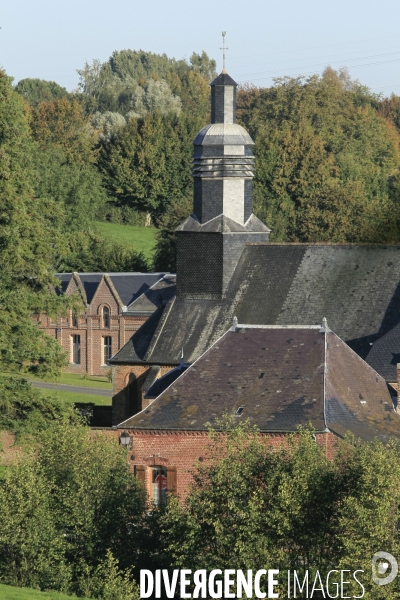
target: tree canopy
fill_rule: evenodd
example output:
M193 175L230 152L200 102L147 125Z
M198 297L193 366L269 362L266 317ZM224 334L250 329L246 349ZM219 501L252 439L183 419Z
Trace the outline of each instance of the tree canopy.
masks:
M55 82L32 78L26 78L18 82L14 89L18 93L33 107L37 106L41 102L46 101L50 101L54 99L69 98L73 96L66 89Z
M256 166L254 192L255 213L273 229L272 239L276 241L391 242L399 240L399 197L397 191L397 181L399 177L399 135L392 121L383 118L379 99L358 83L353 83L331 69L327 69L322 77L278 79L273 87L265 89L244 89L239 92L238 114L255 141Z
M53 267L54 257L62 251L62 240L58 232L59 209L54 199L38 197L35 193L35 172L32 159L35 149L29 128L29 113L23 100L12 88L11 79L1 70L0 75L0 263L2 267L0 273L0 347L0 361L3 367L14 367L44 373L59 369L64 363L64 354L57 342L45 336L31 320L32 313L46 311L49 315L61 310L62 304L49 287L55 284Z

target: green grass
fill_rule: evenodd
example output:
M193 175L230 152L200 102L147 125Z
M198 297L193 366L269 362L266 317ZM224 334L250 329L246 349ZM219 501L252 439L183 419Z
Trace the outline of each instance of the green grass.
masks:
M66 391L59 390L39 389L44 395L55 396L64 401L71 404L76 403L94 403L95 405L99 405L104 406L113 404L111 397L93 395L91 394L78 393Z
M154 248L156 241L156 237L157 229L153 227L143 227L96 221L96 226L100 234L104 237L130 246L139 252L143 252L146 258L152 258L154 253Z
M71 600L71 596L64 595L58 592L39 592L35 590L27 588L18 588L4 585L0 584L0 596L1 600Z
M58 379L53 381L48 381L51 383L71 385L91 388L112 390L112 383L101 377L91 376L87 378L83 378L82 375L70 373L62 373ZM25 373L5 372L1 372L0 375L10 377L22 377L31 381L35 381L40 382L44 381L43 378L37 377L33 375Z
M55 382L55 383L85 387L101 389L105 389L112 390L112 383L108 381L103 378L94 376L88 376L88 378L83 378L82 375L70 373L62 373L62 374ZM26 377L31 380L39 381L43 381L43 379L37 377L30 376Z

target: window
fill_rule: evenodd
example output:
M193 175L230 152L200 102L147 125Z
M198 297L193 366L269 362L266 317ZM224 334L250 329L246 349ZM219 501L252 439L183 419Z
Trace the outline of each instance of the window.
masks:
M102 310L102 319L103 323L102 323L104 328L110 328L110 309L106 306L104 306Z
M72 343L72 363L76 364L80 364L81 363L80 356L80 335L74 335L71 337Z
M163 466L156 466L152 468L152 500L154 504L158 506L166 504L167 500L167 468Z
M74 327L78 327L78 316L76 311L72 311L72 326Z
M103 363L101 364L107 365L112 355L112 340L111 336L107 336L103 337Z
M151 499L153 503L158 506L167 504L168 497L176 495L177 491L177 472L175 467L155 466L151 468Z

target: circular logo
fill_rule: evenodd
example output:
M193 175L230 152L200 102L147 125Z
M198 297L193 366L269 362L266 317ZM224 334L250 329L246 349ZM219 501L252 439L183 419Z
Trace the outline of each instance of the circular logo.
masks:
M398 565L397 561L394 556L389 553L381 551L374 554L372 561L372 575L374 583L381 586L386 585L392 582L396 577L398 573Z

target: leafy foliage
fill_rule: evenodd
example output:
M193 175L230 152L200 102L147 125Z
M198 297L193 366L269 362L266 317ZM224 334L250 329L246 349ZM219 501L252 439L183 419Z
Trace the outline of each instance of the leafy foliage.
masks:
M377 112L378 99L358 83L352 83L344 74L328 69L322 77L278 79L273 87L268 89L243 89L239 95L239 114L255 140L256 170L254 197L256 214L272 227L275 241L381 242L399 240L399 196L390 187L390 178L398 180L399 150L399 137L393 125L382 119Z
M167 271L172 273L176 273L176 255L177 251L176 242L176 235L175 230L180 223L191 213L191 202L188 197L182 204L177 204L173 205L166 215L160 220L153 262L153 269L156 271Z
M68 417L72 417L71 407L58 399L42 395L41 391L32 387L27 380L23 379L7 377L0 377L0 430L11 430L19 436L22 434L30 434L47 429L51 423L62 420Z
M64 219L60 222L60 227L68 232L80 230L86 231L95 218L100 207L106 200L101 178L96 167L97 153L96 149L97 135L92 131L80 105L76 100L70 101L63 99L40 103L33 111L31 125L33 137L37 143L37 150L34 154L34 162L38 175L35 191L39 196L52 199L62 206Z
M19 94L32 106L35 107L41 102L64 98L70 99L72 96L65 88L53 81L48 81L35 78L26 78L18 82L14 89Z
M61 311L65 301L56 297L50 288L54 281L51 266L54 256L62 251L62 239L57 230L60 213L54 200L38 198L34 192L35 173L31 159L34 149L29 130L28 114L23 99L13 91L10 80L4 72L0 72L0 263L2 267L0 274L0 362L2 367L15 367L45 374L58 371L64 363L64 354L57 342L48 338L32 321L31 314L45 311L51 315Z
M5 583L42 589L52 589L106 600L115 599L139 598L136 589L129 576L133 561L138 552L138 539L136 531L145 507L144 493L127 467L125 451L111 439L99 433L93 436L88 429L77 424L60 423L36 438L31 455L25 455L19 464L9 471L0 485L0 500L2 508L0 516L0 579Z
M277 445L260 436L259 432L245 424L233 427L228 421L220 432L214 432L207 459L195 468L193 485L185 503L171 502L163 519L162 531L167 542L164 547L164 561L177 567L192 569L250 569L275 568L280 570L280 597L287 597L287 570L327 573L332 569L364 569L362 580L369 598L398 598L400 582L380 588L371 581L371 556L382 547L395 555L399 554L399 485L400 478L399 447L392 443L386 447L378 442L359 444L351 440L341 444L333 461L327 460L324 450L317 445L312 430L301 430ZM349 594L359 595L360 587L353 581L353 590Z
M121 128L115 136L112 144L103 145L99 158L99 164L109 196L116 205L123 206L150 213L155 223L166 212L172 203L180 203L192 192L191 163L191 142L200 124L183 115L177 117L172 115L164 116L158 112L146 114L143 119L131 118L125 127Z

